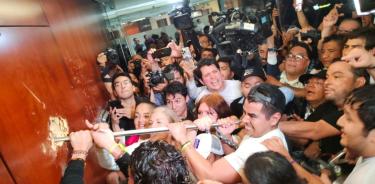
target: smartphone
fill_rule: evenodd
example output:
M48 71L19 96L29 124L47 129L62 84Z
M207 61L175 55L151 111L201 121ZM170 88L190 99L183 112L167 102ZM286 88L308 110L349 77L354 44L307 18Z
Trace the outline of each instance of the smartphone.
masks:
M193 58L191 53L189 47L186 47L182 48L182 56L185 61L189 61L193 59L191 58Z
M303 0L296 0L296 7L295 8L300 11L302 10Z

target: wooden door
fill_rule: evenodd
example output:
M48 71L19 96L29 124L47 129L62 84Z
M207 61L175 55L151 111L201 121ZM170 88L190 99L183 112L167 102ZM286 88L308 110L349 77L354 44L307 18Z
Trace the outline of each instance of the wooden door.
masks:
M27 20L17 17L17 8L14 14L7 14L8 18L0 17L0 101L2 106L0 110L0 155L2 159L0 166L0 183L4 183L2 175L7 176L5 183L59 183L61 177L69 159L69 144L65 143L62 147L53 150L49 136L48 124L51 117L61 117L67 120L71 132L85 128L84 119L93 120L106 101L105 91L101 83L95 63L96 56L105 46L105 41L101 29L101 13L95 2L87 0L1 0L1 6L10 4L13 6L16 1L35 11ZM90 153L86 166L85 177L86 183L103 183L103 176L107 173L97 165L94 155Z

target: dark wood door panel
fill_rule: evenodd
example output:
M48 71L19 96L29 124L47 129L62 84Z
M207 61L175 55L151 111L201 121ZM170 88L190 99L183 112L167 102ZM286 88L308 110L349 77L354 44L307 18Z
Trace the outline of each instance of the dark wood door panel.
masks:
M11 174L7 168L6 164L5 164L3 159L0 153L0 176L1 180L0 180L2 184L15 184L14 180L11 175Z
M0 112L0 138L1 142L0 150L8 164L9 168L17 183L58 183L67 162L68 144L56 150L52 149L50 140L48 140L48 121L51 116L60 116L67 119L71 131L84 128L84 119L94 119L99 107L104 104L103 96L100 96L100 84L82 82L82 85L74 86L71 78L76 77L69 74L67 66L51 32L48 27L33 27L32 29L24 27L16 28L1 27L0 31L1 35L0 40L0 65L2 76L0 80L1 87L0 94L0 100L4 108ZM91 158L90 167L87 172L87 181L96 180L102 171ZM85 81L83 75L81 80Z

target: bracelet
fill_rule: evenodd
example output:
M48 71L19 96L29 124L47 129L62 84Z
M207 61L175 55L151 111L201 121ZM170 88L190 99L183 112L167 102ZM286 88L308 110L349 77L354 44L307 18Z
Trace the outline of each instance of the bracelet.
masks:
M291 166L292 165L297 162L293 159L290 161Z
M124 153L128 152L126 150L126 148L123 144L119 143L118 144L118 145L122 152L123 151Z
M230 140L222 134L218 128L219 127L214 128L216 129L216 135L222 142L226 144L230 147L235 150L238 149L238 145L232 140Z
M114 143L116 144L113 144L109 150L110 153L113 154L114 149L117 147L122 151L125 153L126 152L126 148L123 144L119 143Z
M74 154L83 155L87 156L88 154L88 152L83 150L75 150L71 153Z
M112 154L113 154L114 149L119 146L116 142L115 144L112 145L108 151Z
M184 143L181 147L181 152L183 152L187 149L190 144L191 146L191 141L188 141Z

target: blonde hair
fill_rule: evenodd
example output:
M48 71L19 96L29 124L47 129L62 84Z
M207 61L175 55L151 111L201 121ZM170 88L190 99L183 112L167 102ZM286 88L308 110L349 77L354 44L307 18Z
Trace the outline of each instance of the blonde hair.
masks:
M171 124L172 123L173 123L181 121L181 120L174 111L169 108L166 106L162 106L155 108L152 112L152 114L157 113L162 113L167 116Z

